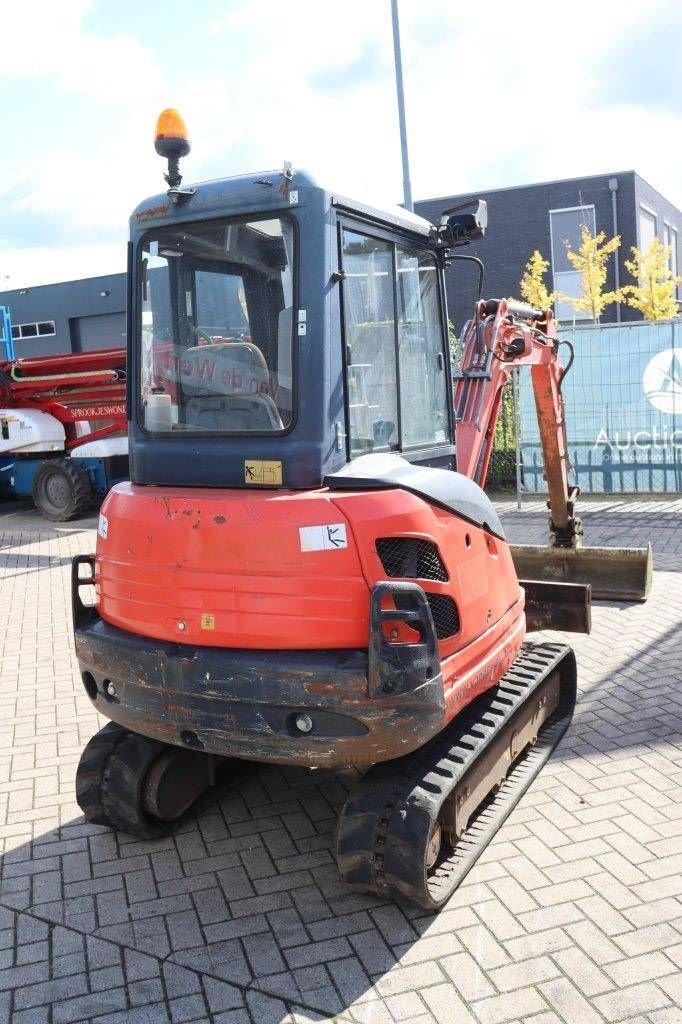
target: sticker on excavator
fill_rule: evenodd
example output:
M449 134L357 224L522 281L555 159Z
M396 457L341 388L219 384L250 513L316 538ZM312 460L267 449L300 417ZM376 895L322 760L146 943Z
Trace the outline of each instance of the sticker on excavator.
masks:
M245 483L249 484L265 486L276 486L282 484L282 462L278 460L245 460L244 465L244 475Z
M338 524L327 524L319 526L299 527L300 547L302 552L342 549L348 548L347 542L346 527L344 523Z
M215 630L215 615L208 613L202 613L200 620L200 625L202 630Z
M100 513L98 523L98 534L101 538L106 539L108 535L108 520L106 516Z

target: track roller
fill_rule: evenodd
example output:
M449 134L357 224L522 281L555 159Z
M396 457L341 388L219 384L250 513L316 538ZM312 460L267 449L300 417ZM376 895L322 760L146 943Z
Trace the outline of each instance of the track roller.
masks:
M77 771L76 788L78 802L87 820L93 823L106 825L144 839L154 839L170 834L204 791L212 782L210 757L203 753L165 744L122 728L114 723L108 723L86 746Z
M497 685L477 699L431 742L406 757L371 768L348 798L342 812L337 835L337 859L341 876L353 889L400 900L408 900L433 911L442 908L549 757L571 721L576 695L576 664L571 648L549 642L540 645L525 644L516 660Z

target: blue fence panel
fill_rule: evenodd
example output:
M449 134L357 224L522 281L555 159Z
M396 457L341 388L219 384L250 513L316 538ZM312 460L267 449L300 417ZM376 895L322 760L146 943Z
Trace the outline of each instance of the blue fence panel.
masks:
M682 492L682 320L574 328L560 331L560 337L573 345L575 361L563 384L569 449L575 479L584 493ZM541 448L529 374L523 374L521 385L521 444L523 485L527 491L544 491ZM569 350L562 345L562 358L565 364Z

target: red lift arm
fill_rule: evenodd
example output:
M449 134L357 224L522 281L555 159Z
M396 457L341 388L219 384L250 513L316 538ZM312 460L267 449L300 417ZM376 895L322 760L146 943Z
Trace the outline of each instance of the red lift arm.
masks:
M0 364L0 406L11 408L32 408L50 414L64 425L67 449L72 449L84 443L127 432L125 400L126 353L124 349L108 349L90 353L81 353L22 358ZM84 433L77 430L76 423L90 423L90 430Z

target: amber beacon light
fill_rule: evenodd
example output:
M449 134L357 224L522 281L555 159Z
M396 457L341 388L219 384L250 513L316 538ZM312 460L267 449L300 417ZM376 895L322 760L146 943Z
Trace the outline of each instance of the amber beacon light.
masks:
M167 108L161 112L157 120L155 134L155 148L157 153L168 160L168 173L164 176L173 191L179 188L182 178L179 172L179 160L190 152L190 144L184 119L175 108Z

